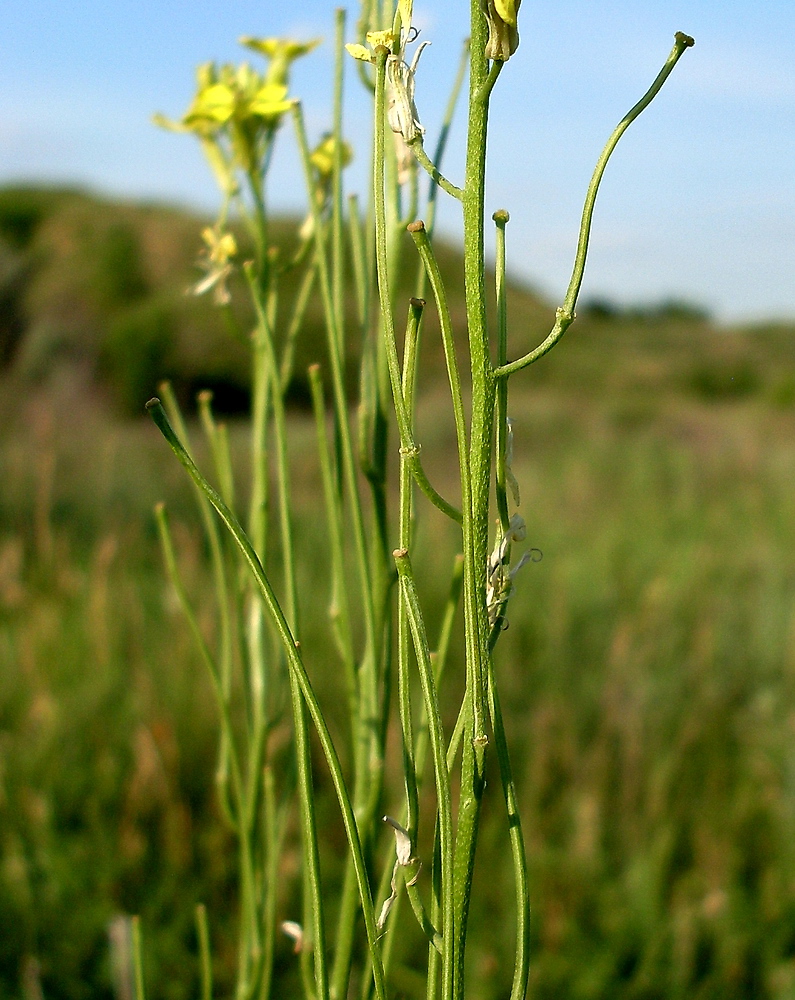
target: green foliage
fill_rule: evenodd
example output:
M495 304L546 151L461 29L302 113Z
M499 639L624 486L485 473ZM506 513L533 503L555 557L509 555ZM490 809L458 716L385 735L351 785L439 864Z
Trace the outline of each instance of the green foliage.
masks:
M791 327L722 331L696 320L592 321L585 315L575 333L533 368L532 391L515 399L516 464L531 539L545 558L522 575L503 639L504 706L528 832L533 921L532 996L735 997L780 997L795 979L795 903L788 880L795 824L790 805L791 615L795 585L785 554L792 550L792 430L776 388L794 382ZM146 427L128 427L99 412L89 427L74 423L74 399L54 414L55 439L42 441L19 396L8 391L3 403L21 407L22 419L6 416L1 458L5 483L0 505L0 752L2 756L0 901L2 993L17 996L26 959L38 960L47 997L110 995L106 922L119 911L141 912L150 984L186 997L197 975L193 906L203 900L212 914L219 990L234 979L234 854L212 794L215 744L212 700L162 576L150 512L153 501L168 492L192 595L207 628L213 622L212 586L185 485ZM478 996L504 995L508 943L497 913L511 889L500 835L484 821L482 850L487 870L473 901L471 979ZM209 372L219 380L234 344L226 331L210 332L217 316L176 284L172 299L147 294L114 319L135 358L136 322L143 342L169 327L184 336L166 306L176 302L201 344L218 344L214 354L175 352L197 390ZM324 661L326 600L315 555L327 544L315 509L320 486L300 457L312 446L312 430L298 414L290 426L299 454L292 477L306 605L306 656ZM424 332L419 428L428 467L445 470L453 446L436 387L442 368L430 322ZM690 375L696 370L736 371L745 362L757 373L758 392L726 398L717 423L712 399L693 393ZM455 542L436 524L419 537L430 556L422 585L433 625ZM328 786L320 779L324 871L338 879L342 840ZM173 215L169 248L155 271L168 281L168 259L186 270L196 248L194 221ZM518 292L511 303L519 352L536 341L544 309ZM412 994L416 939L408 938L394 976ZM277 982L297 990L287 941L277 948ZM337 676L319 684L325 704L340 704ZM460 264L443 247L440 266L452 278ZM54 458L55 481L47 492L47 454ZM54 295L52 281L39 271L39 287ZM450 470L438 484L447 493L455 487ZM604 349L616 360L607 372L600 363Z
M648 395L649 418L642 428L617 425L612 416L654 354L629 359L618 401L593 368L588 401L563 378L569 362L597 364L586 339L571 339L554 360L560 377L516 401L516 464L531 539L545 554L518 582L501 662L503 697L527 835L534 915L531 996L658 997L705 996L778 1000L792 984L795 938L791 728L795 667L792 627L795 581L788 554L795 545L792 493L794 443L790 417L757 397L740 399L716 422L713 405L683 392L676 376ZM17 996L25 956L39 958L46 997L110 996L105 922L121 910L141 912L152 995L195 996L196 954L192 907L202 899L211 910L219 995L233 975L233 849L213 801L215 709L161 570L150 505L167 488L190 591L203 622L213 622L212 587L204 552L191 540L196 524L188 490L146 425L130 427L97 412L89 427L73 424L66 411L53 414L53 440L47 445L24 418L6 425L0 455L7 482L0 504L0 752L2 756L0 901L2 993ZM506 932L494 917L511 891L501 830L485 821L481 849L485 871L472 901L472 993L487 1000L505 994ZM301 555L320 551L324 535L315 513L318 482L299 457L293 476ZM318 564L309 564L306 645L311 663L323 663L326 590ZM443 586L455 539L431 524L420 539L433 552L422 586L428 599ZM330 789L319 770L325 871L339 872L340 835ZM437 469L452 446L430 398L424 451ZM292 993L290 945L286 938L277 951L277 982ZM45 522L38 514L44 499L47 448L54 452L56 473ZM409 996L415 943L406 941L398 971ZM290 431L299 449L311 447L312 427L297 414ZM319 688L325 703L339 703L338 677L328 677ZM498 794L496 773L487 788L488 801Z
M749 361L742 361L736 365L701 365L694 369L690 378L690 384L694 392L704 398L716 400L729 399L751 395L759 389L760 381L753 364Z
M25 323L21 295L24 284L26 267L23 255L0 241L0 372L12 361L25 329Z
M52 212L62 196L62 192L32 187L11 187L0 190L0 237L10 246L16 250L23 251L29 248L38 227Z
M198 316L184 294L195 275L193 263L198 249L197 219L169 209L111 203L78 192L41 189L7 189L0 192L0 211L11 220L29 219L22 250L0 245L0 329L8 379L27 387L50 382L67 363L80 372L84 384L103 389L121 411L138 412L145 398L136 394L176 368L188 382L203 369L203 358L210 357L231 339L218 315ZM136 326L143 340L137 353L130 342ZM8 222L9 232L21 231L19 224Z
M695 304L680 299L667 299L655 304L622 306L606 298L590 298L584 303L581 311L583 316L593 320L616 320L621 319L638 322L646 321L653 322L665 321L704 322L709 321L709 314L707 310Z
M100 363L106 372L115 396L126 412L132 415L140 411L140 400L154 395L158 383L168 372L167 366L175 342L176 324L169 303L150 298L138 306L121 313L110 323L107 335L100 349Z
M140 242L136 231L131 223L118 221L112 224L103 234L94 256L96 271L92 284L92 288L103 308L107 310L127 306L143 297L147 290L148 283L144 271Z
M204 898L225 913L229 876L226 836L210 819L215 813L210 779L213 749L201 731L210 729L212 713L193 681L195 673L165 670L155 692L151 663L181 660L186 650L179 638L169 652L169 623L154 530L148 519L152 499L142 482L153 472L143 439L127 450L123 437L106 437L103 458L86 454L83 433L92 433L91 421L78 429L64 412L57 427L40 406L27 411L36 430L31 434L16 420L18 436L3 438L1 462L11 477L0 511L0 659L0 994L18 996L25 969L37 968L47 997L110 996L108 923L119 912L139 912L163 930L148 948L149 963L165 982L184 978L175 966L192 946L192 912L173 901ZM49 492L51 457L56 457L59 477L53 494ZM24 442L25 459L15 451Z
M220 312L205 301L184 294L199 276L195 264L200 245L201 220L181 210L115 203L69 190L0 188L0 222L7 217L8 244L0 243L0 364L5 360L7 376L28 385L46 381L67 359L84 367L91 381L109 397L120 412L137 414L159 380L169 377L182 404L192 410L196 392L208 386L220 387L216 401L220 414L245 411L249 394L246 342L254 316L243 300L240 277L232 279L235 333ZM306 371L311 364L325 360L325 335L321 305L312 299L296 349L295 370L289 397L305 407L310 397ZM511 290L511 308L530 340L546 322L546 311L535 295L516 287ZM437 250L443 276L452 284L451 309L455 323L463 322L463 297L453 282L461 267L460 253L442 243ZM282 264L296 252L295 222L276 219L269 232ZM351 401L357 399L360 337L352 334L346 353L346 385ZM427 363L435 372L444 373L444 362L434 317L428 316ZM296 276L287 272L281 282L281 294L288 305L297 296ZM413 292L415 273L402 273L398 293L405 297ZM140 326L144 343L136 353L124 331ZM355 329L355 295L346 295L348 329ZM250 241L239 232L242 257L251 253ZM137 355L127 376L127 351ZM19 245L10 238L20 232ZM352 290L350 272L345 279ZM406 251L412 250L406 234Z

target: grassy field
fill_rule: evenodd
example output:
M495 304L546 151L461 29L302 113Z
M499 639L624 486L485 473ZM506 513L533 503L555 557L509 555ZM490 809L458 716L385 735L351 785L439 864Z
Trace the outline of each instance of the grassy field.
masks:
M558 349L514 383L515 463L530 542L544 552L542 561L524 568L497 656L532 871L532 997L635 1000L795 998L795 366L792 327L725 332L677 310L611 316L596 308L576 325ZM189 485L151 424L127 418L62 365L45 381L6 380L0 440L0 997L80 998L113 996L107 929L116 914L141 914L150 997L182 999L198 993L193 907L207 903L218 966L218 996L224 995L234 967L234 855L214 797L216 722L211 692L161 565L152 505L165 498L172 513L183 571L207 635L215 628L211 582ZM510 870L496 770L487 791L472 921L471 995L485 1000L508 994L513 940ZM336 678L325 669L324 627L328 602L310 417L297 407L290 420L298 456L292 477L302 552L306 659L333 720ZM443 482L452 431L439 416L445 401L431 376L423 388L420 433L426 465L452 493L455 471ZM432 510L422 524L428 558L421 570L425 601L444 588L456 542ZM320 757L317 769L327 832L322 859L331 894L338 879L342 837ZM415 940L408 936L394 978L395 995L416 996ZM296 965L287 939L277 947L277 973L288 996Z

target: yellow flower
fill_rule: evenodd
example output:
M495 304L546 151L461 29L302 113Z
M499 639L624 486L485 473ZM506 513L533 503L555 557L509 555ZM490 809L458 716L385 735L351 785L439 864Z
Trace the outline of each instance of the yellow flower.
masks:
M396 36L390 31L384 30L380 31L367 32L366 40L370 48L358 43L348 43L345 47L349 54L358 60L371 63L375 62L375 50L380 44L391 50L396 40Z
M292 101L287 98L287 85L268 83L246 63L236 68L230 65L223 66L218 79L208 79L205 85L199 89L191 106L183 118L183 123L189 128L194 127L200 131L206 127L225 125L234 118L235 124L242 125L248 118L257 117L269 124L275 124L292 106Z
M154 123L173 131L193 133L200 140L205 154L227 200L239 192L239 173L255 179L267 164L269 149L282 118L295 104L288 94L288 69L293 60L310 51L318 44L317 40L304 43L289 40L242 38L242 42L268 59L270 63L265 72L258 72L246 63L239 65L206 63L198 67L196 91L189 107L181 119L175 122L162 115L155 115Z
M212 136L229 124L237 128L273 128L294 103L288 96L287 75L286 70L290 60L314 47L314 43L279 43L283 49L273 49L277 54L268 72L263 76L246 63L236 67L228 63L218 68L212 63L202 64L197 71L197 88L192 103L178 123L160 115L155 116L155 123L175 131L192 132L202 137ZM271 42L276 46L277 40L267 40L261 44Z
M336 140L332 135L326 135L310 155L310 160L321 179L329 178L333 171L336 146ZM346 167L352 161L353 151L348 143L342 141L342 166Z

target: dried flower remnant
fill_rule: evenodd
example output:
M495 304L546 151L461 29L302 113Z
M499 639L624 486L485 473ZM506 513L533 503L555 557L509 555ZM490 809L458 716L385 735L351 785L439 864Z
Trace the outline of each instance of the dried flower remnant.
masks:
M393 132L400 135L407 145L422 137L425 130L420 122L414 99L415 87L415 73L423 50L431 43L425 40L418 47L409 66L401 56L390 55L387 59L386 74L388 89L387 120Z
M506 480L511 491L512 497L517 507L521 505L520 491L518 482L512 468L513 458L513 443L514 439L513 430L513 421L509 416L506 420L507 433L506 438L505 471L506 475Z
M212 227L206 227L201 234L205 244L199 255L198 266L206 272L205 276L187 290L189 294L198 295L204 294L212 289L214 294L215 305L227 305L232 299L226 283L234 268L231 260L237 253L236 241L231 233L222 233Z
M529 561L537 561L538 550L534 549L525 552L514 567L510 567L508 559L512 542L526 539L526 525L524 519L517 513L511 517L508 530L502 535L488 559L487 576L487 603L489 623L494 625L510 595L513 585L513 579L520 569Z
M304 944L304 934L303 929L300 923L288 920L281 923L280 928L285 935L292 939L294 943L293 948L295 954L301 954Z
M396 848L396 858L391 881L391 894L383 903L377 922L378 929L382 930L386 923L389 913L397 898L398 886L398 874L401 867L406 867L416 861L412 854L412 846L410 836L404 827L390 816L384 816L383 821L392 827L395 834ZM418 870L414 877L414 881L419 873Z
M408 147L413 143L422 140L425 130L420 121L414 98L415 90L415 75L422 52L431 42L426 40L417 47L410 64L405 59L406 44L415 40L418 33L411 26L411 3L401 3L400 8L402 26L399 36L389 31L369 32L366 37L369 48L357 43L345 45L348 52L359 61L375 63L375 51L379 45L390 50L386 58L387 121L395 137L400 185L406 183L413 168L414 159Z

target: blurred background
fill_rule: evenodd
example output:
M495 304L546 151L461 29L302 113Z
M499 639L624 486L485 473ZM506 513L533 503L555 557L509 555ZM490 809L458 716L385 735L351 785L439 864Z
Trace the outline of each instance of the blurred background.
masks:
M508 208L512 215L510 267L556 300L566 289L585 187L608 133L650 84L680 29L697 40L665 87L665 94L624 137L601 192L588 277L590 291L629 304L675 296L699 303L721 319L785 318L795 313L795 291L791 277L795 200L791 180L795 138L795 10L784 0L758 5L699 0L532 3L525 0L521 17L522 53L510 62L492 100L488 203L491 209ZM313 56L294 64L294 92L302 98L311 130L322 133L330 119L333 10L324 0L287 4L235 0L227 4L145 0L131 7L86 3L8 0L0 10L3 56L0 66L0 179L80 183L120 197L164 200L214 211L216 187L193 145L150 127L154 110L176 117L188 106L197 63L249 58L236 43L241 34L325 39ZM468 32L468 6L459 0L417 1L414 21L431 46L423 55L417 78L417 105L431 144L435 140L462 43ZM303 193L292 144L284 143L273 165L275 204L285 210L303 212ZM350 76L346 132L353 139L369 135L371 111L365 95ZM459 119L446 164L454 179L460 171L464 127ZM360 154L351 168L352 185L361 189L370 157ZM456 233L456 207L447 205L441 221L446 231ZM349 9L348 36L353 39L357 8Z
M790 5L563 3L543 8L524 0L520 45L494 95L488 205L509 208L510 354L517 357L546 336L569 275L585 186L604 139L654 77L679 29L697 38L657 100L619 145L600 195L578 321L554 352L512 382L516 470L531 541L545 558L522 571L498 658L527 836L533 906L532 997L795 999L795 282L795 149L795 13ZM109 930L121 914L142 914L150 996L180 999L198 992L193 907L208 904L222 995L234 964L234 851L214 798L215 716L211 692L163 573L151 506L169 501L185 576L207 635L215 628L213 593L192 496L181 470L140 411L162 378L170 378L185 408L208 386L241 449L247 400L246 350L231 340L209 302L183 294L195 279L199 234L218 204L213 183L193 143L150 126L153 111L179 117L190 100L196 63L243 59L239 34L332 37L332 12L317 0L298 5L174 3L114 7L33 2L0 7L0 615L0 996L68 998L121 996L110 959ZM470 970L473 996L502 998L510 991L512 924L494 919L512 893L495 773L485 818ZM325 361L320 306L310 310L290 393L296 506L307 525L301 544L310 560L323 542L305 376L307 364ZM417 2L416 23L431 42L417 76L417 105L433 143L466 29L462 4ZM442 359L429 335L423 366L421 436L426 462L454 487ZM291 91L303 98L313 140L328 127L331 53L329 43L296 64ZM272 169L276 240L283 244L305 209L287 129ZM430 512L423 528L429 557L424 587L432 619L456 542ZM312 563L306 570L308 656L322 651L329 588ZM442 262L451 287L459 280L455 207L446 206L440 218ZM367 100L349 72L347 133L359 148L369 135ZM417 996L415 957L406 949L395 994ZM346 176L349 189L364 189L369 156L361 151ZM460 176L462 128L453 129L446 173ZM286 984L295 962L286 939L276 957ZM333 835L323 861L332 883L338 870ZM351 344L350 393L355 401L355 344Z

